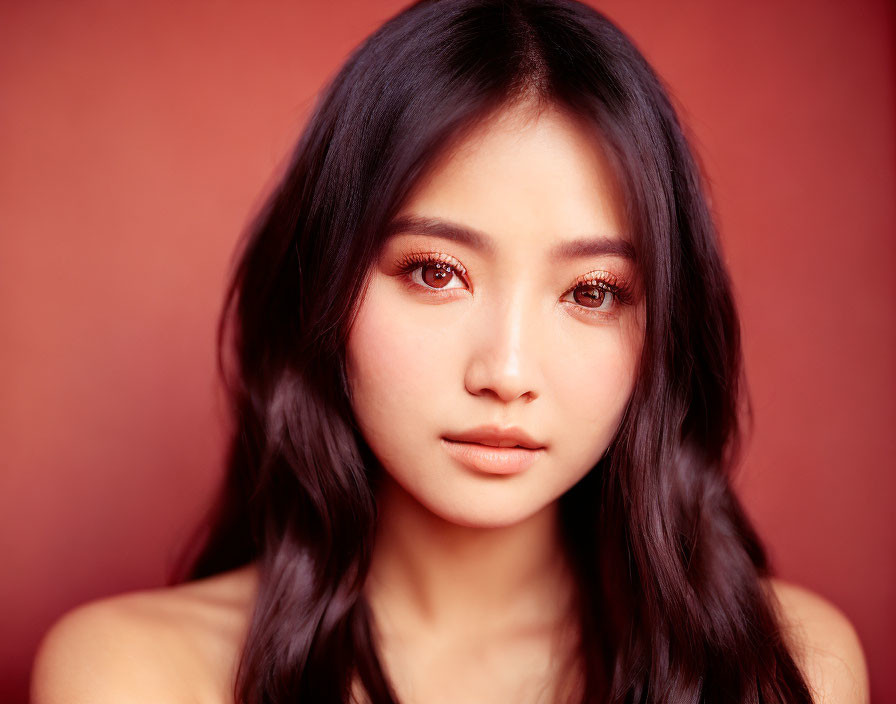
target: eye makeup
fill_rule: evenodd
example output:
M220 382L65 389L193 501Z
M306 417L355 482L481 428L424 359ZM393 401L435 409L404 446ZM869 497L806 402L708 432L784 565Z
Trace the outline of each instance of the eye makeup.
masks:
M577 277L575 283L564 295L564 302L567 295L573 294L573 302L587 315L609 315L614 318L619 312L619 307L633 304L634 297L631 286L626 282L610 272L603 270L595 270L585 275Z
M606 270L597 269L577 277L560 299L574 307L575 314L598 319L613 319L621 313L620 307L633 304L634 298L632 286L622 278ZM442 287L430 285L422 274L428 268L435 271L434 275L447 284L451 284L451 277L459 277L463 284L462 288L468 288L467 269L454 257L442 252L411 251L405 254L394 263L394 270L406 287L413 291L441 298L452 297L447 291L458 290L458 286ZM572 301L568 298L572 293Z
M442 264L446 269L457 273L462 276L466 276L466 269L457 259L450 255L444 253L434 252L418 252L414 251L406 254L396 263L396 267L403 275L413 270L414 268L426 265L433 265Z

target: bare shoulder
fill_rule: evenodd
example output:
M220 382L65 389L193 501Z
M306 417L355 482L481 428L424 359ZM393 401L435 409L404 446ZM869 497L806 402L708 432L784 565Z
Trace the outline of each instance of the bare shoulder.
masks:
M868 704L869 690L867 666L860 640L851 622L836 606L816 593L794 584L777 579L769 579L768 584L777 602L779 617L791 650L809 684L817 703Z
M232 700L232 681L254 603L257 577L254 567L249 566L209 578L172 587L134 592L94 601L73 609L57 621L42 639L34 664L31 685L31 704L130 702L228 702Z

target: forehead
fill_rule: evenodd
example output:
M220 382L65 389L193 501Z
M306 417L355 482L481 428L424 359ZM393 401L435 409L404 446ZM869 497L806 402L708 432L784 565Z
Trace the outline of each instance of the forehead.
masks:
M504 110L484 121L436 160L413 188L388 234L393 235L408 231L407 222L450 222L475 235L460 238L464 244L483 249L530 245L539 247L547 256L569 254L569 241L598 238L619 243L616 253L632 255L629 233L623 219L623 207L618 184L599 135L585 123L552 106L537 111L525 106ZM476 238L475 233L488 233L488 238Z

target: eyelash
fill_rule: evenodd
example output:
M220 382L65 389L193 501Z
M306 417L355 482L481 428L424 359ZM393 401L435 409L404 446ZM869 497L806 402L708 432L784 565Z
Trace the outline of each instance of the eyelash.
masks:
M416 289L423 289L428 293L439 295L439 289L417 283L411 280L411 273L427 265L438 266L454 276L466 277L466 268L452 256L440 253L420 253L414 252L405 255L397 263L398 272L406 284ZM619 306L629 305L633 301L630 287L611 273L599 270L577 277L575 284L564 293L564 297L580 288L601 290L612 295L611 308L615 309ZM592 317L611 318L617 315L618 311L612 313L578 304L574 301L563 301L574 304L584 315Z

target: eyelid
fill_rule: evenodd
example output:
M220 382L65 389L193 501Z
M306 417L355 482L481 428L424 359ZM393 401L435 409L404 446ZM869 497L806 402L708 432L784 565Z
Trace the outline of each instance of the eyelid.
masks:
M415 251L407 252L395 265L402 270L413 264L421 265L435 261L440 261L450 266L459 274L466 277L467 270L460 261L451 255L443 252Z
M577 277L575 281L574 285L595 285L601 282L609 283L615 286L618 282L618 277L611 273L605 270L598 269Z

